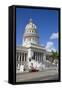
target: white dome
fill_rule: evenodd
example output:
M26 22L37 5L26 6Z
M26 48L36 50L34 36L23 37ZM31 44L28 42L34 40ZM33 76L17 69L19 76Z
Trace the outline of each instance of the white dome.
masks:
M39 44L39 37L37 31L36 32L37 28L36 25L33 23L31 17L29 20L29 23L26 25L24 35L23 40L23 44L34 43L35 44Z
M31 22L31 19L30 22L26 25L25 30L30 29L36 29L36 25L35 24Z
M36 26L32 21L31 17L29 21L30 22L26 25L25 29L25 33L27 33L30 32L28 33L32 32L36 32L37 27Z

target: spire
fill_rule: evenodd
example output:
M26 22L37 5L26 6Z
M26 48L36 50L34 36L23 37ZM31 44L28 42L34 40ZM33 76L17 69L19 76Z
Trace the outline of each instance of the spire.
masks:
M32 22L32 18L30 16L29 22L31 23Z

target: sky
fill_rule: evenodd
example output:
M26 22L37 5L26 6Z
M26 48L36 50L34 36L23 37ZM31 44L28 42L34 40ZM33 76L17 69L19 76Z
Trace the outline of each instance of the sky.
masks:
M25 32L25 27L28 23L30 18L32 18L34 25L35 23L37 27L37 31L38 33L40 38L39 39L40 45L44 45L46 48L46 49L50 51L50 50L54 50L54 51L58 50L58 11L56 10L40 9L33 9L29 8L31 9L27 8L16 8L16 45L18 46L22 44L23 36L24 30Z

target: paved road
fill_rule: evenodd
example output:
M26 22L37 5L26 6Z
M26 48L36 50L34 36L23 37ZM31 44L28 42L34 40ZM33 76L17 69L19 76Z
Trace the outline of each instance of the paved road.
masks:
M22 73L16 74L16 82L31 81L38 81L51 80L56 80L58 77L58 71L56 70L44 70L46 71L39 72L35 72L23 73L25 74Z
M53 75L42 77L37 78L28 80L29 81L39 81L50 80L57 80L58 78L58 74L54 75Z

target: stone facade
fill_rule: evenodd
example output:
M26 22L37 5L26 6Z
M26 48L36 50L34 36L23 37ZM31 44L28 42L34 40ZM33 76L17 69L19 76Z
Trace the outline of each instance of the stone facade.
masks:
M17 46L16 49L16 68L20 67L20 65L24 65L28 63L26 62L30 62L33 58L36 62L37 60L40 64L42 62L43 64L46 60L46 51L45 47L40 45L39 42L39 36L37 32L37 28L35 24L33 23L31 18L30 17L29 23L26 25L25 30L23 37L23 41L22 46Z

